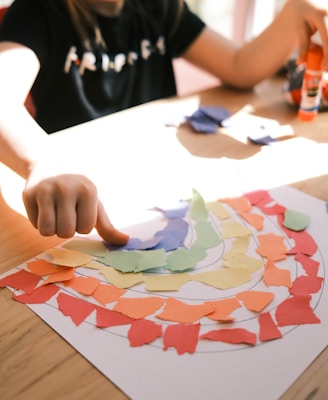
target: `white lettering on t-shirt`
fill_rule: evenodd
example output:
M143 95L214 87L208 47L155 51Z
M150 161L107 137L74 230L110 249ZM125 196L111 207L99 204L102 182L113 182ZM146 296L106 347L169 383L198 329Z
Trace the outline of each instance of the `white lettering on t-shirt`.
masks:
M133 65L134 64L134 60L135 62L138 58L138 56L136 52L129 52L128 55L128 63L129 65Z
M121 71L123 67L126 63L126 57L125 55L121 53L122 54L117 54L115 57L114 66L115 72L121 72Z
M77 53L77 49L75 46L71 46L65 60L64 69L65 73L69 73L72 64L78 65L79 73L82 77L86 71L84 70L95 71L100 68L105 72L111 69L118 73L122 71L123 67L127 64L131 66L138 60L139 56L144 60L148 60L153 53L157 53L161 55L165 54L166 50L164 37L161 35L153 46L147 38L140 41L140 53L135 51L131 51L126 54L121 53L111 56L105 53L101 53L101 67L97 61L96 55L90 51L83 52L81 62Z
M149 40L145 39L141 41L141 55L144 60L147 60L150 56L152 51L151 50L151 44Z
M74 46L72 46L69 51L67 55L65 63L64 68L65 73L68 73L70 69L72 62L76 62L78 60L78 56L76 52L77 50L78 49Z
M96 71L96 57L93 53L88 51L84 53L82 58L79 70L80 75L83 75L86 69L93 71Z
M159 54L164 55L166 50L165 45L165 41L163 36L160 36L156 44L157 49L159 50Z

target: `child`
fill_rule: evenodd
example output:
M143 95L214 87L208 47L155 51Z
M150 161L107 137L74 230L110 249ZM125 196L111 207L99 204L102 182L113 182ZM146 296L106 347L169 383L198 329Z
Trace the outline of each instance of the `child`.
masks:
M23 197L28 217L41 234L47 236L56 234L64 238L73 236L75 232L87 233L95 227L103 239L114 244L123 244L128 240L128 236L116 230L111 224L97 193L95 185L85 176L59 172L55 161L51 162L51 151L48 147L47 135L58 130L139 104L176 94L172 62L173 57L180 56L218 77L227 84L242 88L250 87L277 71L285 62L299 40L300 60L304 58L311 34L318 29L322 39L325 57L324 68L328 65L328 37L324 19L327 14L327 7L322 9L309 0L289 0L272 24L259 36L240 48L208 27L179 0L16 0L7 12L0 29L0 160L24 178L26 182ZM36 111L32 118L23 103L31 91Z

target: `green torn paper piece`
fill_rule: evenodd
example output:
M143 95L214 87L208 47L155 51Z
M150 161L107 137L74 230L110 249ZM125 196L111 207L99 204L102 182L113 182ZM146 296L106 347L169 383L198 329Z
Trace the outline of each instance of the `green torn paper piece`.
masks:
M291 210L286 210L284 214L284 217L283 226L294 231L301 231L306 229L310 222L310 217L307 215L300 212L295 211Z
M189 211L190 209L190 216L193 220L197 221L202 220L206 220L208 217L208 210L204 201L202 197L197 190L193 189L193 196L191 201Z
M135 251L112 251L103 258L100 261L107 265L112 267L124 273L134 272L135 273L144 271L165 266L167 262L166 252L162 249L157 250Z
M203 247L206 249L209 249L218 245L222 242L222 240L217 233L214 228L212 224L208 221L207 221L202 220L197 222L195 226L195 230L197 235L197 238L195 242L198 246Z
M189 255L197 262L203 260L207 256L207 252L205 248L201 246L196 242L197 243L192 244L189 249Z
M181 247L169 254L167 258L167 262L166 269L176 272L188 270L193 268L197 265L195 261L191 256L190 254L185 248Z

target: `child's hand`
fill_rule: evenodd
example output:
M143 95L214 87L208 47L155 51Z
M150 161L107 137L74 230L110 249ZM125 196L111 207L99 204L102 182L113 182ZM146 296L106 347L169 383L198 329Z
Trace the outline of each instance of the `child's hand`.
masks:
M30 175L27 181L23 194L23 198L28 217L35 228L39 230L40 234L44 236L49 236L56 235L62 238L68 238L73 236L77 232L83 234L89 233L94 228L96 228L100 236L106 241L112 244L119 245L123 245L128 241L129 236L115 229L111 223L100 200L98 198L96 186L89 179L82 175L70 174L53 175L49 177L41 176L35 169Z
M319 32L322 44L324 55L322 68L328 71L328 5L327 1L319 0L290 0L294 11L299 41L299 62L304 63L306 58L306 54L309 48L311 36L317 31Z

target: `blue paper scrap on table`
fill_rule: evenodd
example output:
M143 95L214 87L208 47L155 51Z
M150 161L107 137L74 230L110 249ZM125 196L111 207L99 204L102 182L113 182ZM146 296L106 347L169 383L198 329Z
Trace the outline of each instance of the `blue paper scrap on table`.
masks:
M200 106L194 113L186 118L187 121L196 132L203 133L215 133L220 125L221 127L223 121L231 116L230 112L226 108L218 106Z

